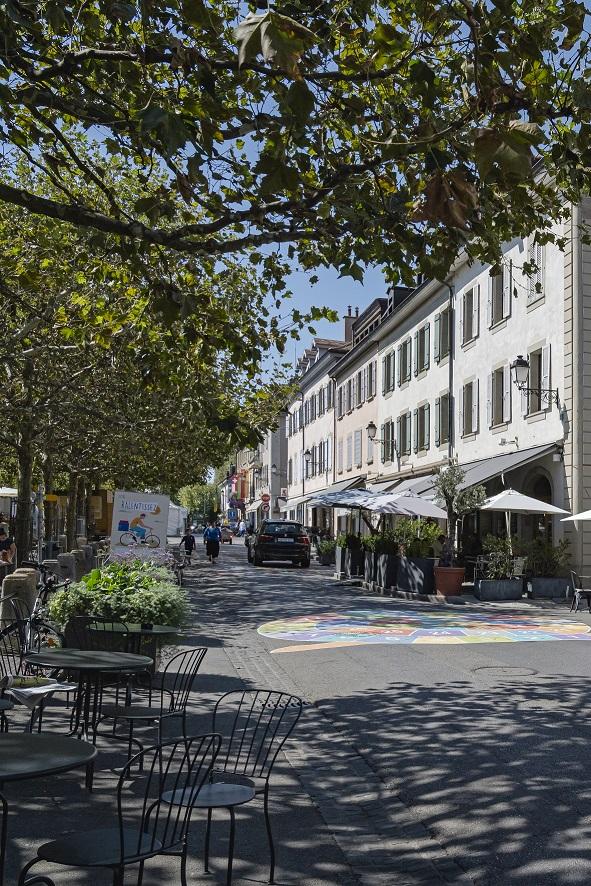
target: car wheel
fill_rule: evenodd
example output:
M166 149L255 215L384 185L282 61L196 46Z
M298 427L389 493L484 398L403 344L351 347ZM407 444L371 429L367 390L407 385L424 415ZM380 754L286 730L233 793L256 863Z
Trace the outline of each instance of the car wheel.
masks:
M229 539L229 543L231 546L233 542L232 539Z
M309 568L310 566L310 560L308 559L309 560L302 561L301 566L304 568Z

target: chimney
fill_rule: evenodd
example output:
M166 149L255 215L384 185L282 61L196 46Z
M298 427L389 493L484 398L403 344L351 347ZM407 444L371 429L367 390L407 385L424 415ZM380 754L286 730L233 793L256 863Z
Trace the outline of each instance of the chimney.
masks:
M349 304L347 314L344 318L344 337L346 343L352 343L353 339L353 326L355 319L352 314L352 308Z
M355 316L356 318L359 317L359 309L358 305L355 309Z

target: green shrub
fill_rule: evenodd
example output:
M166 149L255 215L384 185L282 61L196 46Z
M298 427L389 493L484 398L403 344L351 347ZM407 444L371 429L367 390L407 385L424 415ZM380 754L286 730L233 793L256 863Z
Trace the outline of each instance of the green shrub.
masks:
M52 622L64 627L70 618L79 615L88 615L115 619L130 623L150 623L180 626L186 618L188 604L186 592L171 581L170 572L166 569L138 562L132 563L118 563L93 570L79 581L52 596L49 606L49 616Z
M322 540L317 543L317 552L322 555L325 555L334 553L337 545L337 541L330 539L325 539L327 540Z
M362 544L358 536L354 534L341 533L337 536L336 545L343 548L351 548L358 547Z
M559 541L557 545L553 545L542 538L536 538L532 542L525 544L520 552L527 557L527 573L537 577L545 577L552 578L561 577L568 574L570 541L566 539Z
M393 530L394 535L407 557L427 557L431 553L434 544L441 532L441 528L437 524L411 518L402 518L397 520Z
M486 565L486 578L493 580L504 580L510 578L513 572L513 559L512 546L506 537L500 537L489 534L483 538L483 550L490 556Z

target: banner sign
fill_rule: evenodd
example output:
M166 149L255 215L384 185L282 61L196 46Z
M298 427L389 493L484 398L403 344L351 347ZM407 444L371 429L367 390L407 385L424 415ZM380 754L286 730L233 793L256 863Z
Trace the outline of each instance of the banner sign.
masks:
M168 496L119 490L114 493L111 535L111 551L119 554L132 547L139 557L148 556L152 549L166 549L169 506L171 501Z

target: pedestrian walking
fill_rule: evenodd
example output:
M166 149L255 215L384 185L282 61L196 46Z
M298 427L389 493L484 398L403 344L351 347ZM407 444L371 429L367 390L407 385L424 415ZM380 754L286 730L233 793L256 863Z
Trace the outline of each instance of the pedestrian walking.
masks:
M209 524L204 533L204 541L206 545L206 553L210 562L214 564L219 555L221 538L222 538L221 530L218 524Z
M239 537L243 537L246 533L246 524L243 518L239 521L238 532Z
M194 535L191 531L187 531L181 540L179 547L184 548L185 556L185 564L190 563L192 554L196 547L196 543Z

